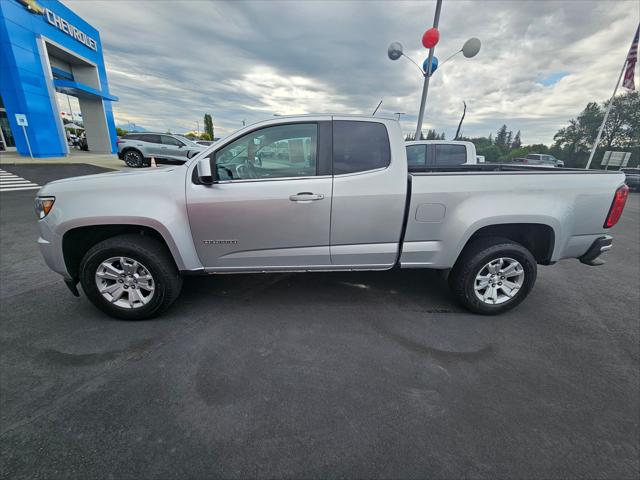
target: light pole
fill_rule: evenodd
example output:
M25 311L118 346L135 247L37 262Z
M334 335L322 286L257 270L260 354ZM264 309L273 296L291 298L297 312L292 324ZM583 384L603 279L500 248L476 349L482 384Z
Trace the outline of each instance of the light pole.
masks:
M438 67L438 62L434 55L435 47L439 40L439 33L437 29L439 22L442 0L437 0L433 24L432 28L426 31L422 38L422 42L425 47L429 49L429 55L423 64L422 68L414 61L409 57L403 53L403 47L399 42L395 42L390 45L388 49L388 57L392 60L396 60L403 56L419 68L424 77L424 81L419 112L415 137L416 141L420 139L430 78ZM481 48L481 43L479 39L475 38L471 38L465 42L462 48L446 59L441 65L460 52L467 58L475 57Z
M425 109L429 83L432 73L432 64L435 47L435 45L429 49L429 54L427 64L427 69L425 73L423 88L415 136L415 140L420 140L421 133L424 113ZM433 24L433 28L437 29L439 22L442 0L437 0Z

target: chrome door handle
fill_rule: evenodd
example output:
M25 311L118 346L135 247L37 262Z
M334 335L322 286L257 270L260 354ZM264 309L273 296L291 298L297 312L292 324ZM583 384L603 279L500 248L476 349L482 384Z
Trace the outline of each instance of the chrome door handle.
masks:
M290 200L296 202L302 202L306 203L307 202L320 200L324 199L324 194L314 194L311 192L300 192L300 193L293 195L289 197Z

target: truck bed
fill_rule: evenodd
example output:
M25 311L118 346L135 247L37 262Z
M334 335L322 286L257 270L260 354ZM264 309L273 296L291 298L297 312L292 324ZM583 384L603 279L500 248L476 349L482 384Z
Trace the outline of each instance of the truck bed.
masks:
M624 174L614 172L546 167L515 166L500 164L480 164L443 168L426 168L419 172L413 171L409 174L410 199L407 215L407 222L400 262L403 267L424 268L450 268L471 236L482 229L502 224L537 225L552 229L553 241L548 256L543 263L552 263L563 258L577 258L584 254L596 239L608 232L603 226L613 199L613 192L624 183Z

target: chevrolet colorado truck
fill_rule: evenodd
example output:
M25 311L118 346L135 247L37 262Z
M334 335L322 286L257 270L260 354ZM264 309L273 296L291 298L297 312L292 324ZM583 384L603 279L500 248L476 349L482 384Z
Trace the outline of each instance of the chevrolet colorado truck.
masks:
M628 190L622 173L503 165L467 165L410 171L400 125L394 120L375 117L318 115L276 118L244 128L178 166L121 171L60 180L45 185L37 194L36 205L40 235L38 244L48 266L62 275L73 294L78 295L77 283L96 306L116 318L145 319L164 311L179 295L183 275L258 272L380 270L399 268L427 268L443 270L455 297L469 310L482 314L498 314L516 306L529 294L536 280L537 265L549 265L566 258L576 258L588 265L603 263L598 256L612 247L612 238L607 232L621 216Z

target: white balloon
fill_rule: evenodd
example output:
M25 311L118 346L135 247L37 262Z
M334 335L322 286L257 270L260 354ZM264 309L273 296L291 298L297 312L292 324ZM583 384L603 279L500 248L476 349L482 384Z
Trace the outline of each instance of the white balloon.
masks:
M462 49L463 54L466 58L470 58L476 56L480 50L481 46L481 41L477 38L473 37L466 41Z
M398 42L394 42L389 45L388 50L388 57L392 60L396 60L400 58L403 54L403 49L402 45Z

